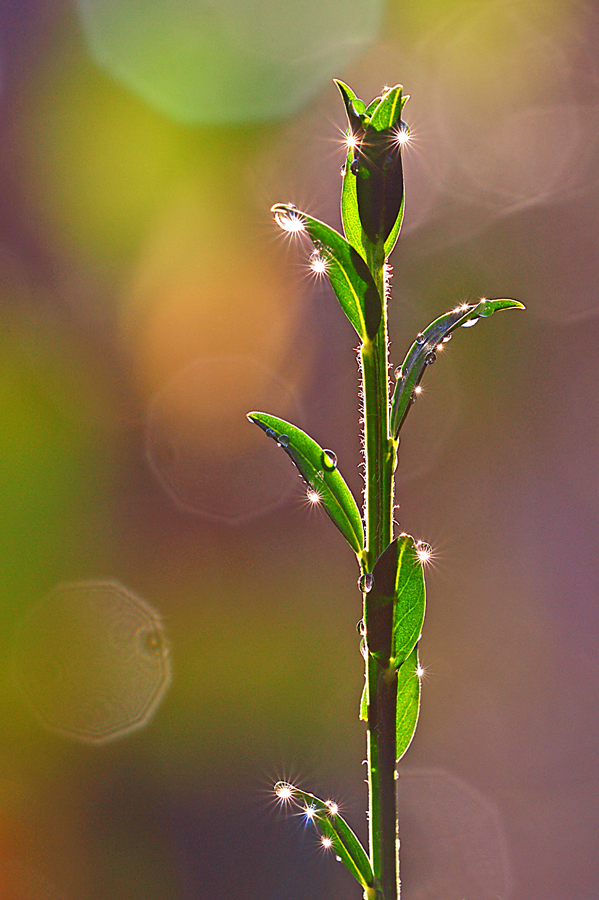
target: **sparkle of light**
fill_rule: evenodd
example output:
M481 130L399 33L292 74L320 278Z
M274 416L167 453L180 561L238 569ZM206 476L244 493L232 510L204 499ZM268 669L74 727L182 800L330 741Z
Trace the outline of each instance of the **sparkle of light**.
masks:
M309 267L315 274L319 275L326 274L327 270L327 263L320 255L316 254L310 259Z
M313 820L315 815L315 811L314 807L308 806L306 806L303 811L304 814L307 820L311 821Z
M423 389L422 386L419 385L414 388L414 393L418 395L420 395L421 394Z
M330 814L334 816L338 814L339 809L337 804L333 801L326 801L326 804L329 810Z
M291 785L287 784L278 784L275 789L276 796L281 800L286 801L290 799L293 795L293 789Z
M321 843L324 848L328 850L329 849L331 849L332 845L332 841L330 837L323 836L321 839Z
M418 662L416 669L416 674L419 679L422 679L425 673L425 670L423 666L419 663Z
M469 304L465 303L458 305L453 311L454 313L465 312L470 308Z
M416 552L418 557L422 563L426 563L431 559L432 553L431 548L423 546L418 548Z
M351 132L346 135L346 144L348 148L352 150L356 148L359 142L357 137Z
M306 227L304 222L300 216L291 212L277 212L275 215L275 220L281 229L291 234L297 234L305 232Z
M322 498L318 492L313 488L308 489L306 494L308 502L313 505L319 504Z
M395 131L395 140L398 144L402 146L408 143L410 139L410 133L407 129L400 128Z

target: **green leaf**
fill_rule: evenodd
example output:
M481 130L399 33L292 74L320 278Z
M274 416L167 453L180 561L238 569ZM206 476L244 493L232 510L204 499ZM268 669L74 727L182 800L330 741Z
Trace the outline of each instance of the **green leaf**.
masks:
M374 876L369 858L356 835L338 811L337 805L331 801L323 801L311 793L305 792L286 782L279 782L275 787L275 792L280 799L289 800L302 809L308 820L313 822L324 838L331 840L331 848L341 859L352 874L364 889L372 887L374 880Z
M318 496L328 515L356 553L360 557L364 547L364 535L362 519L353 495L336 467L336 459L332 451L325 450L303 431L291 424L274 416L260 412L250 412L247 416L250 421L258 426L282 447L293 462L308 485Z
M483 300L476 304L464 304L438 318L425 329L416 339L410 348L401 366L396 373L397 379L391 403L391 434L396 439L407 416L415 396L414 391L419 384L428 365L435 361L438 346L448 339L457 327L471 327L481 318L485 318L502 309L525 309L524 305L516 300L507 299Z
M341 198L341 213L344 232L349 244L366 260L372 251L372 244L363 230L359 215L357 198L356 177L351 170L351 165L353 158L353 152L350 148L348 152L343 178Z
M365 596L365 615L366 637L368 651L384 669L390 667L399 668L413 651L421 635L425 612L425 587L422 563L418 555L418 547L411 535L403 534L392 542L378 559L373 570L373 586Z
M402 111L410 95L402 96L403 89L402 85L397 85L385 91L376 107L370 114L370 126L380 132L385 131L397 125L400 120Z
M421 678L419 674L418 651L415 647L412 652L400 667L398 673L396 731L396 760L400 760L407 750L415 733L419 715L421 694Z
M343 236L326 224L303 213L288 204L275 204L271 210L279 221L286 219L299 220L311 238L325 265L327 275L341 306L360 337L364 341L374 339L380 325L382 314L382 304L376 285L365 261L356 250Z
M351 133L356 137L361 136L364 127L363 116L363 109L361 113L356 103L364 105L350 87L339 80L333 79L340 92L345 105L348 122Z
M360 702L360 706L359 719L366 722L368 721L367 684L365 683L362 693Z

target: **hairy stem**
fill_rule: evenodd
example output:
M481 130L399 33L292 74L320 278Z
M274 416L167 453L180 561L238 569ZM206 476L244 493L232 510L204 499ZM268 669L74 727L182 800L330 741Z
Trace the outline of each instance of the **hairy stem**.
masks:
M370 854L379 897L383 900L397 900L399 891L396 786L395 782L397 673L393 670L383 670L378 662L367 653L366 674L368 709L367 742ZM384 259L369 261L383 304L382 322L375 340L362 346L361 353L364 405L366 480L366 495L365 510L367 541L367 571L371 572L377 559L392 540L394 445L389 436L388 346L386 293ZM368 593L363 600L367 603Z

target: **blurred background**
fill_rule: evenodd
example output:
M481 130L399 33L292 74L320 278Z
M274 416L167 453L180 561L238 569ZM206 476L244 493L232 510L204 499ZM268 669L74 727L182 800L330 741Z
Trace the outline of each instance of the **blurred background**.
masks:
M599 8L576 0L417 0L282 0L3 0L0 7L0 619L0 896L5 900L298 900L311 896L359 898L362 892L298 819L276 806L270 786L281 776L336 802L365 838L364 729L357 717L363 672L356 631L361 606L353 555L321 510L309 508L302 485L283 454L244 418L257 408L291 419L337 453L341 472L360 495L356 337L327 286L309 272L307 247L290 242L272 223L269 206L288 200L337 227L344 112L331 78L340 76L368 102L385 84L404 83L412 138L404 153L407 197L404 232L393 256L392 361L398 365L418 330L458 302L513 296L528 306L457 333L432 370L406 426L397 476L400 527L434 546L421 659L426 669L420 726L399 772L404 900L595 900L599 894L599 718L597 529L599 522Z

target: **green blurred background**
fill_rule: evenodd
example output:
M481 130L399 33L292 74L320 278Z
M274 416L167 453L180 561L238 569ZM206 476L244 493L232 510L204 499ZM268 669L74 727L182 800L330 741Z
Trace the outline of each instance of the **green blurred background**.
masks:
M524 301L528 312L504 314L456 336L427 378L407 426L398 469L399 525L435 548L421 656L426 670L421 721L399 779L405 900L593 900L599 896L598 728L599 312L599 12L596 5L566 0L422 0L412 3L376 0L80 0L2 0L0 40L0 439L1 599L0 897L5 900L295 900L312 896L359 898L361 892L302 824L276 807L270 785L283 776L337 801L359 833L365 836L364 728L356 719L363 675L355 628L361 609L353 556L321 511L308 508L301 483L282 454L243 418L250 408L290 417L336 454L350 486L360 494L356 338L325 284L310 276L306 251L279 234L268 211L273 202L290 201L337 226L344 114L331 77L342 77L366 100L398 80L412 96L404 114L414 134L404 154L407 198L404 232L393 257L392 358L397 365L418 330L459 301L506 296ZM97 582L123 585L168 640L170 676L150 703L139 695L142 653L118 627L132 612L97 606L83 626L70 606L54 619L57 585L75 583L84 599ZM78 733L55 711L76 695L83 719ZM123 688L100 713L88 694L109 682ZM88 737L85 716L122 722Z

